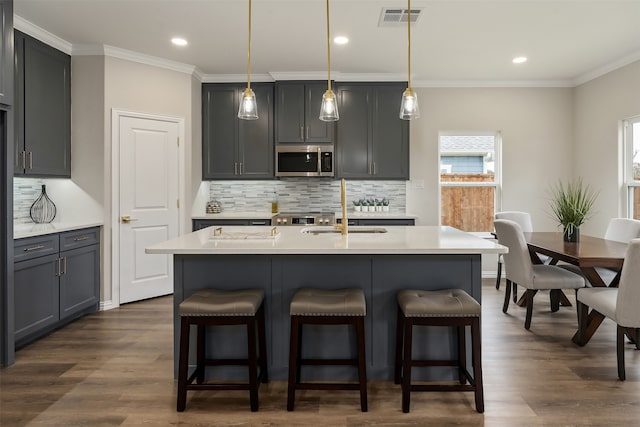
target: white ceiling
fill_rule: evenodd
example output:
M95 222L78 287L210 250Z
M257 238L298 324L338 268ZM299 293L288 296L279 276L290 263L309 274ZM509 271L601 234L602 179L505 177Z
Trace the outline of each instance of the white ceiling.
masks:
M412 76L415 85L462 85L504 83L539 85L572 85L619 66L640 59L640 0L414 0L411 8L422 8L423 15L412 31ZM75 47L82 45L107 45L195 66L204 75L246 74L247 49L247 0L14 0L14 12L21 18L69 42ZM283 72L326 74L326 41L325 2L321 0L253 0L252 37L252 76ZM405 26L380 28L378 24L382 7L406 8L406 0L331 0L331 35L347 35L351 42L345 46L331 45L332 77L344 80L355 75L369 74L401 78L407 74L407 35ZM176 35L188 39L189 46L181 48L172 45L169 40ZM511 64L512 57L526 55L530 61L522 65Z

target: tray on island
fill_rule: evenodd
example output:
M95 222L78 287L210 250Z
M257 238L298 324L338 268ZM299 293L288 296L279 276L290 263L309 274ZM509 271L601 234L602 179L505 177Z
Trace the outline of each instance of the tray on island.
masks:
M280 233L275 226L269 230L265 231L253 231L249 232L245 231L229 231L225 230L221 227L216 227L213 231L209 238L216 240L241 240L264 239L277 239L280 235Z

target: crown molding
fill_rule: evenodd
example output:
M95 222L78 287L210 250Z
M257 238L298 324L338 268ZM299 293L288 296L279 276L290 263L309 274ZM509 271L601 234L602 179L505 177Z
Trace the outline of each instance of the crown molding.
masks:
M640 51L637 51L609 64L599 67L574 79L573 84L574 86L578 86L602 76L625 66L640 60Z
M19 16L14 14L13 19L13 24L14 28L31 36L71 56L72 50L72 44L65 40L41 28Z
M247 74L206 74L202 76L201 82L206 83L230 83L247 82ZM268 74L251 74L251 82L272 82L275 80Z
M497 80L493 81L489 80L418 80L412 82L412 87L417 88L517 88L538 87L542 88L563 87L574 87L574 82L570 80Z

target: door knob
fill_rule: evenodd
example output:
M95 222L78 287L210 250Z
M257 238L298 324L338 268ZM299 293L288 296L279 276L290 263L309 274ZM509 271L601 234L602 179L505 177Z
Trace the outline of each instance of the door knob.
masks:
M132 218L128 215L123 215L121 218L122 223L130 223L132 221L137 221L137 219L136 218Z

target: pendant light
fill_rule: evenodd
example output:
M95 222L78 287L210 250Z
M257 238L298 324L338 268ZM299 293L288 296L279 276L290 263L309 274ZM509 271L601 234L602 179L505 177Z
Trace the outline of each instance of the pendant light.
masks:
M400 113L399 117L404 120L409 120L420 117L420 115L417 95L411 86L411 11L411 0L407 0L408 2L407 31L408 29L408 85L403 93Z
M331 66L330 57L330 37L329 14L329 0L326 0L326 14L327 36L328 81L328 88L323 95L319 118L320 120L329 122L338 120L339 118L338 108L335 95L331 87L331 81L330 70Z
M243 92L241 98L238 113L238 118L246 120L254 120L258 119L257 106L255 95L253 91L250 87L251 50L251 0L248 0L248 54L247 77L247 86Z

